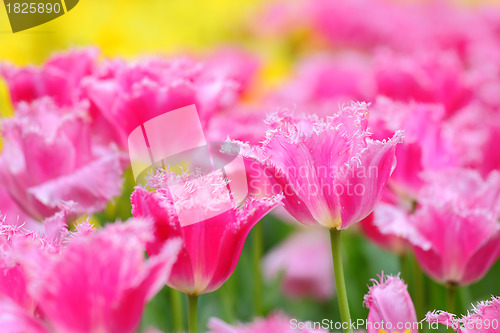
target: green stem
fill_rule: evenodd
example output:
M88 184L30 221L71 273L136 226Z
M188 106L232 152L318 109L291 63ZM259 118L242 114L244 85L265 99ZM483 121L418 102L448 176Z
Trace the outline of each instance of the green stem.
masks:
M198 296L196 295L188 295L189 305L189 333L197 333L197 322L198 302Z
M224 285L222 289L223 293L222 294L222 302L225 318L227 322L232 323L235 321L235 298L236 288L235 283L237 280L237 275L232 275Z
M447 312L453 313L455 312L456 302L457 289L457 285L453 283L447 283L446 286L446 307Z
M403 253L399 255L399 263L400 267L401 277L407 284L409 283L408 276L409 278L407 266L408 267L407 261L408 257L406 253Z
M345 283L342 262L340 247L340 230L335 229L330 229L330 233L332 253L334 270L336 287L337 297L339 305L340 314L342 322L348 327L342 331L345 333L352 333L350 326L351 320Z
M183 323L183 308L182 304L181 293L178 291L174 289L170 288L170 297L172 306L173 318L174 330L177 332L181 332L184 330Z
M417 318L422 318L424 314L424 305L425 301L424 286L423 274L421 269L416 259L413 257L413 263L414 285L414 296L416 312L417 314Z
M253 235L253 263L254 297L254 315L258 317L263 315L262 297L263 291L263 285L261 267L261 262L263 254L263 236L262 223L258 223L254 226Z
M457 289L457 285L453 283L447 283L446 286L446 308L447 312L452 313L456 312L455 311L456 303ZM453 328L449 327L448 328L447 332L451 333L454 332Z
M471 304L471 297L470 290L468 286L462 286L459 291L460 302L461 308L462 311L470 308Z

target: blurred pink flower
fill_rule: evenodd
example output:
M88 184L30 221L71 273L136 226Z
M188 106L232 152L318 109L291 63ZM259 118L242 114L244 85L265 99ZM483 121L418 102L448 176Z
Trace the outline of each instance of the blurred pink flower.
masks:
M86 49L77 49L54 55L40 68L32 66L18 68L4 64L0 66L0 75L4 77L8 85L12 101L16 105L20 102L26 102L30 103L39 98L46 97L50 97L59 105L72 105L80 100L81 96L80 84L83 78L93 74L97 69L97 60L99 53L98 49L90 48Z
M445 111L441 104L409 103L396 102L384 97L378 97L372 108L368 127L374 132L373 137L377 139L383 139L398 129L405 129L405 140L396 147L395 154L398 164L392 175L382 196L381 203L375 207L372 218L362 222L361 226L366 235L373 241L386 249L400 254L411 248L408 244L408 238L415 237L414 228L408 220L418 204L420 190L425 183L424 173L432 171L436 171L460 165L464 163L463 155L454 143L443 119Z
M14 225L30 224L30 228L31 227L39 223L31 218L22 211L17 204L10 195L7 190L0 184L0 217L10 217L7 219L7 223Z
M228 139L236 140L252 144L257 144L265 138L265 134L267 127L265 123L266 115L266 108L259 108L244 106L237 106L239 107L229 109L224 112L218 113L211 118L208 129L205 133L208 141L216 142L217 141L224 141Z
M334 273L332 265L331 244L327 233L322 229L309 229L300 231L290 237L267 253L263 260L263 272L267 279L275 279L283 274L282 288L285 294L291 297L310 297L320 300L332 299L335 290L334 283Z
M402 255L406 252L411 250L411 247L406 239L402 236L408 232L408 217L404 211L392 205L382 202L380 202L369 216L359 223L364 234L372 241L381 247L398 255Z
M15 116L2 121L2 135L4 139L4 148L0 157L0 178L5 188L23 211L33 219L41 220L62 209L70 211L76 214L86 213L90 214L103 209L109 200L120 193L122 184L122 173L128 163L127 156L110 147L104 147L93 144L89 129L88 117L80 105L73 107L57 107L48 97L29 104L23 102L18 104Z
M37 306L37 302L28 291L27 287L31 278L39 278L32 276L27 268L31 267L40 263L44 263L48 256L59 253L63 247L63 243L69 234L66 228L66 221L64 213L59 213L54 216L46 220L38 232L26 229L23 225L16 225L8 224L9 220L4 217L0 222L0 300L8 299L29 315L33 315ZM34 255L22 255L29 252Z
M377 53L375 60L375 77L377 94L391 98L398 101L409 102L414 101L424 103L438 103L443 105L446 111L446 116L451 115L462 107L468 104L472 96L472 88L467 80L463 66L460 60L454 53L439 52L419 54L407 55L398 55L392 52L386 51Z
M37 302L37 314L32 316L21 307L8 300L0 299L0 307L5 311L0 318L1 327L11 327L13 332L20 332L27 327L36 327L36 332L134 332L140 322L143 307L163 286L171 268L176 259L180 244L180 240L173 240L166 243L155 257L145 261L144 256L144 243L151 235L145 223L130 222L108 225L104 230L68 239L68 245L59 253L46 257L45 261L32 265L24 264L32 276L28 283L27 290ZM33 251L25 254L32 255Z
M401 52L411 52L417 50L428 50L443 49L453 51L462 56L466 56L472 44L478 39L483 40L482 36L489 33L495 27L490 25L477 14L477 10L448 1L410 2L395 2L384 0L340 0L333 3L327 0L305 1L308 9L302 11L306 15L310 15L313 26L326 37L333 47L350 47L367 51L383 48L391 49ZM440 20L439 26L433 27L426 24L430 20Z
M500 297L492 297L492 299L488 301L480 302L474 307L472 313L468 312L468 315L464 316L461 318L456 318L454 314L442 311L427 312L426 319L429 323L438 323L449 326L455 331L461 333L500 333L500 327L498 322L500 317Z
M313 109L312 105L317 108L313 112L320 115L331 115L331 108L320 108L320 110L329 113L318 112L317 105L327 100L332 105L348 103L353 100L373 100L375 92L375 83L373 77L373 64L369 57L360 53L352 52L346 52L333 56L325 54L317 54L307 58L299 64L294 77L275 93L272 97L276 104L291 103L297 103L300 109L307 107Z
M419 207L411 219L411 223L423 241L414 241L414 251L417 259L423 270L437 281L444 283L450 283L463 285L472 283L483 277L500 255L500 226L497 221L500 214L500 174L496 172L492 173L487 179L483 179L476 171L455 169L450 171L429 175L430 184L423 188Z
M109 61L103 65L99 73L91 77L86 78L82 84L83 88L83 97L88 99L91 104L90 111L100 135L103 130L108 132L106 139L114 140L122 147L126 147L128 135L138 126L147 121L166 112L190 105L195 104L204 126L214 113L234 105L245 91L252 78L256 65L254 59L241 52L226 50L214 55L204 63L187 57L170 59L156 58L145 59L129 64L116 60Z
M293 320L284 314L278 312L270 315L268 318L258 318L253 323L247 324L230 325L217 318L211 318L208 324L209 329L208 333L255 333L270 332L291 333L295 332L314 333L326 333L327 331L321 329L303 328L298 328L298 321L296 322L297 328L293 328ZM314 323L308 323L311 327ZM306 325L305 323L301 323L302 325Z
M491 171L500 170L500 150L496 149L498 143L500 139L500 114L496 107L492 108L480 103L476 102L461 110L446 124L446 128L447 136L451 138L455 147L465 166L479 170L486 177Z
M371 110L369 124L369 129L373 131L374 138L381 140L400 128L405 130L405 141L396 146L396 157L398 164L387 184L391 193L385 195L387 201L411 210L414 202L417 198L418 192L425 182L422 176L423 171L438 170L460 165L459 152L452 139L447 135L443 118L446 110L440 105L410 102L408 103L396 102L384 97L378 97Z
M243 207L237 207L235 202L229 196L227 192L227 183L218 174L212 174L189 181L190 190L187 197L178 199L174 202L167 186L167 174L162 172L151 178L149 185L156 190L152 192L138 186L131 197L132 207L132 214L137 218L147 218L152 222L155 237L147 245L147 250L150 256L154 256L169 238L178 237L182 239L182 247L178 258L167 281L168 286L190 295L199 295L217 290L230 277L236 266L246 238L251 229L260 219L280 202L280 197L256 199L249 199ZM222 212L217 215L193 224L181 226L179 216L196 215L200 211Z
M321 225L327 228L345 229L366 217L373 209L395 166L394 150L397 144L401 141L402 132L398 131L390 141L373 141L367 129L368 106L363 103L354 103L341 109L339 113L323 119L313 115L297 116L286 110L269 117L268 121L270 128L261 147L244 147L246 156L260 162L284 194L284 207L301 223L312 225Z
M405 332L418 333L417 320L416 312L411 298L407 290L407 285L397 276L385 276L382 274L379 281L373 279L374 285L370 287L368 292L364 298L364 303L369 310L367 322L367 333L378 333L384 330L389 333L398 332ZM397 326L402 324L403 327Z

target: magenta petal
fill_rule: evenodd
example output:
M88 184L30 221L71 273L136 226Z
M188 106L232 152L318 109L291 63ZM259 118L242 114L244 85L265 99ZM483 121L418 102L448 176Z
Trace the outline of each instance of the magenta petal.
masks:
M35 198L48 207L57 207L63 202L74 202L78 205L73 209L79 214L84 213L90 214L102 210L110 199L120 194L122 183L122 173L127 163L127 159L125 155L121 154L112 154L90 163L70 174L49 181L35 187L30 188L29 191Z
M211 190L206 193L207 197L200 201L200 195L203 195L206 188L213 189L220 179L209 175L189 182L194 188L193 192L175 203L166 189L160 187L153 192L137 187L131 198L133 208L132 212L134 216L149 219L154 231L154 237L147 245L149 255L154 255L166 240L178 237L182 239L182 246L177 260L167 281L168 285L189 295L196 295L211 292L217 289L229 278L236 266L246 238L250 230L260 218L280 202L281 197L274 197L270 199L249 200L243 208L237 208L232 200L228 209L220 204L224 202L224 196L219 196L227 191L226 185L217 188L215 192ZM182 226L178 216L178 210L184 214L198 211L194 208L219 210L223 206L225 211L219 211L219 214L193 224Z
M144 305L162 286L177 255L179 242L174 240L163 248L156 258L146 262L144 258L144 239L149 233L146 225L134 221L122 224L118 223L107 226L104 230L82 237L74 238L60 256L52 258L51 262L47 262L38 279L32 282L31 290L39 303L40 310L59 332L133 332L139 324Z
M34 333L52 333L43 323L40 319L33 317L31 313L28 312L23 308L9 299L0 297L0 326L4 332L15 333L23 333L27 332Z
M380 200L383 190L391 174L395 167L395 160L394 153L396 145L402 140L402 132L397 132L391 140L386 143L375 141L369 142L367 147L357 156L352 159L348 167L341 175L336 184L337 191L340 191L340 202L342 209L342 224L341 228L344 229L368 216L374 208L375 204Z

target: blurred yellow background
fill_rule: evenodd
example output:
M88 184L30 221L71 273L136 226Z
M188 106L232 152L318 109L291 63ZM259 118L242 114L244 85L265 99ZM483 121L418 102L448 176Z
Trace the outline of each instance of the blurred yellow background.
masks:
M103 55L128 57L142 54L184 52L197 52L226 43L240 43L244 38L245 32L243 27L258 7L259 0L216 0L212 1L196 0L159 0L153 1L119 0L81 0L75 8L61 17L40 26L14 34L11 31L5 8L0 9L0 60L7 60L20 65L31 63L40 63L55 51L74 46L96 45L101 48Z

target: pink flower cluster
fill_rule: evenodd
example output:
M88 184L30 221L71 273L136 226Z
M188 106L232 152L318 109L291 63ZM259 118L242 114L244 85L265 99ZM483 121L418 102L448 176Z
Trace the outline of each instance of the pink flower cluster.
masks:
M2 253L0 260L1 271L0 278L0 327L6 332L134 332L140 322L143 307L164 285L165 277L169 275L180 248L180 240L173 239L164 245L158 255L146 261L144 257L144 243L153 236L147 223L139 220L113 224L96 232L88 222L77 225L75 232L68 232L64 214L61 213L46 221L44 233L36 233L25 229L21 226L13 226L2 222L0 232L0 242Z
M139 326L144 306L165 284L192 297L218 290L234 272L249 232L261 218L277 206L283 206L276 216L318 228L306 231L298 226L290 237L267 252L262 261L263 275L269 281L282 276L282 292L292 298L310 297L323 301L335 295L331 250L325 231L361 230L368 239L399 256L412 255L429 278L453 288L479 282L500 258L500 97L500 11L498 7L463 8L443 1L401 2L378 0L299 1L273 4L260 19L273 21L248 29L256 34L277 34L283 42L293 44L297 25L314 37L304 42L307 50L288 79L247 104L260 64L253 56L236 49L225 49L202 59L185 56L172 58L154 57L138 60L102 59L96 49L73 50L53 56L40 67L0 64L0 78L6 81L15 115L0 120L0 329L7 332L134 332ZM146 186L139 185L126 194L131 220L95 228L76 220L99 213L124 192L123 184L130 166L127 150L128 135L141 124L169 111L195 104L207 139L237 144L244 158L250 197L240 206L227 193L227 180L214 174L199 178L187 172L179 176L165 169L149 175ZM416 311L406 286L399 276L381 276L366 294L367 332L418 332ZM499 332L477 324L500 318L498 297L491 298L460 319L447 312L428 312L428 322L448 324L457 332ZM292 318L279 311L248 324L230 325L214 317L209 323L209 332L289 332ZM223 212L201 222L182 226L181 216L219 209ZM168 187L174 177L185 177L188 195L178 201ZM334 329L305 326L302 332L328 332ZM376 327L382 321L392 327Z
M321 117L332 117L331 111L339 105L347 105L336 117L347 109L352 100L370 101L369 116L364 126L371 140L386 140L399 130L404 131L402 142L394 146L396 166L381 194L381 202L371 208L368 202L357 202L354 206L372 213L359 224L367 237L384 248L399 255L414 254L425 273L441 283L466 285L479 281L499 258L498 219L500 152L496 145L500 131L500 106L497 92L500 82L500 62L498 6L484 4L468 7L445 1L403 2L361 0L315 1L276 2L266 10L257 33L275 34L293 43L294 29L306 29L315 37L305 42L314 51L301 55L290 79L268 95L266 103L292 106L293 113L315 114ZM308 128L302 123L291 132L289 123L299 123L282 117L281 126L272 125L273 135L266 139L262 149L269 153L257 156L269 166L266 170L274 175L279 171L279 182L294 182L293 188L302 190L301 181L310 185L321 181L322 164L332 165L340 154L328 155L333 150L304 136ZM323 192L313 197L314 207L304 197L292 208L291 196L284 191L285 207L294 218L303 223L315 221L328 227L335 226L340 212L341 228L351 225L349 201L327 198ZM278 269L284 272L284 286L288 286L302 264L287 259L283 252L283 258L270 264L270 258L280 258L274 252L263 265L267 273L275 275ZM332 273L323 269L324 278L310 278L303 289L308 295L322 299L312 286L325 279L333 279ZM302 173L303 177L289 177L283 169L305 164L317 173ZM307 253L311 248L295 235L285 242L295 242L295 251ZM303 155L317 147L324 161L318 160L313 156L301 161ZM296 287L288 287L288 295L297 295ZM354 191L346 200L353 200L357 197ZM325 245L322 256L327 256L329 250ZM311 127L311 132L318 133L318 128ZM286 153L276 152L285 146ZM437 20L439 25L429 24ZM301 192L292 195L299 198Z

